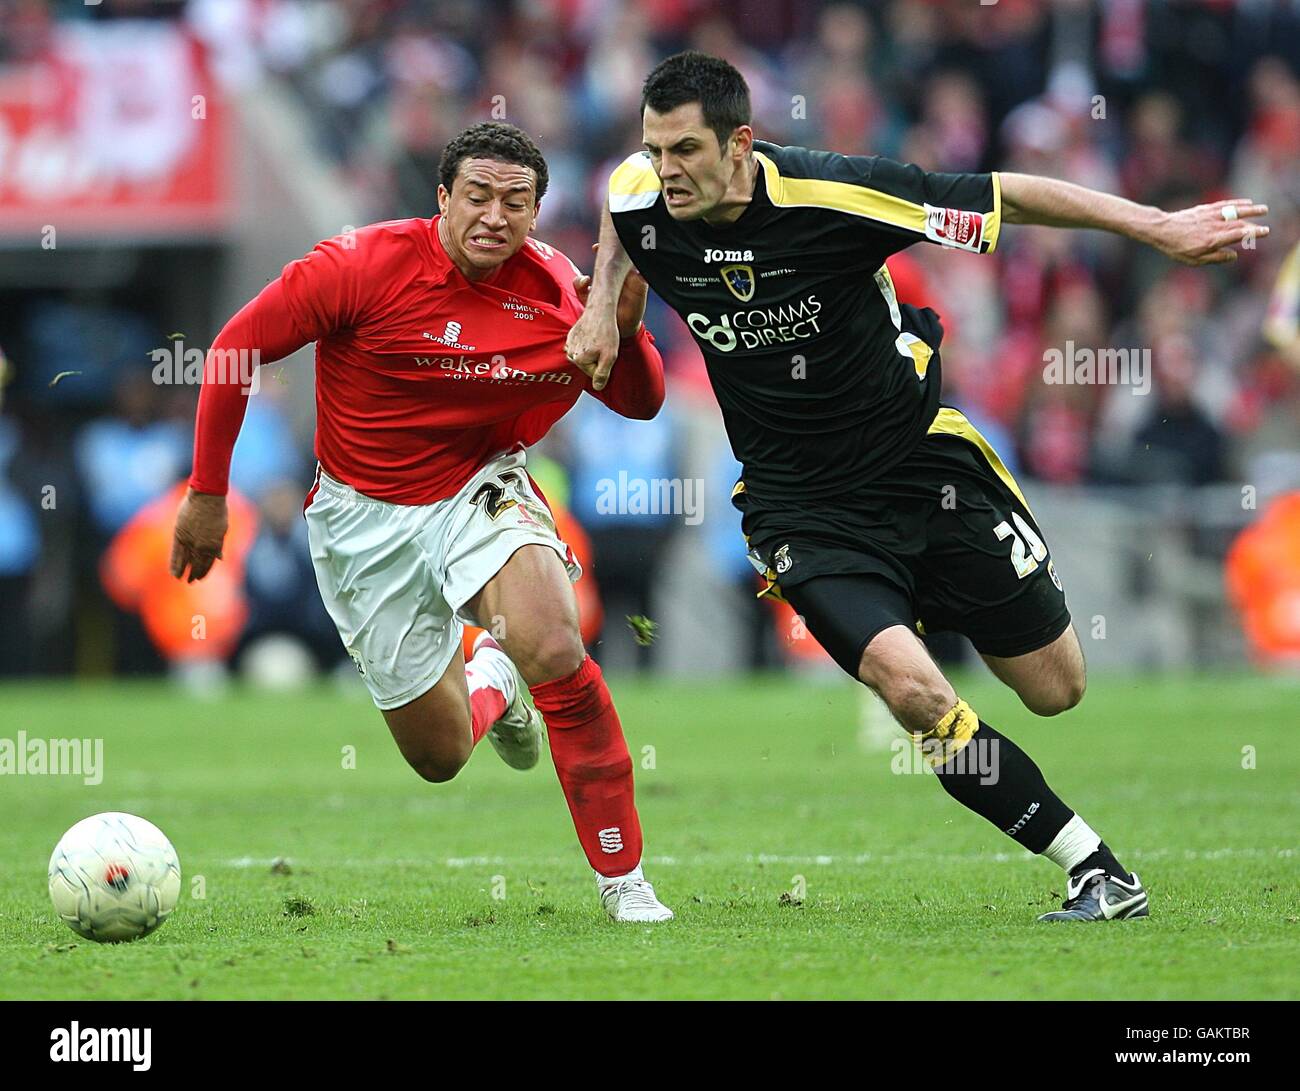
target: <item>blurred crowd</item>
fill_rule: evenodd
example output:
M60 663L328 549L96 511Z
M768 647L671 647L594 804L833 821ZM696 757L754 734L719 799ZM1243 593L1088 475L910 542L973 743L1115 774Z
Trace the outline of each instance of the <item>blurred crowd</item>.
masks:
M1253 483L1262 493L1300 486L1300 372L1262 331L1283 263L1300 237L1300 4L1281 2L883 0L857 3L756 0L162 0L0 0L0 66L38 55L57 20L175 19L205 46L222 81L240 91L274 80L304 105L319 150L380 219L433 213L437 160L446 141L465 125L494 116L518 124L539 139L552 174L537 233L586 265L602 186L613 164L639 145L639 83L659 57L695 47L730 59L750 81L759 138L853 153L882 154L941 171L1013 170L1057 176L1170 209L1228 196L1269 203L1272 237L1232 266L1187 270L1116 237L1020 227L1007 230L992 258L916 246L889 262L901 296L943 315L945 400L961 406L1024 477L1065 485ZM102 551L117 531L187 472L194 392L143 383L124 366L158 342L142 315L43 299L12 324L0 324L42 376L78 353L101 362L99 392L83 403L68 467L88 538ZM628 558L657 555L671 527L623 526L590 510L591 480L620 465L648 478L676 476L684 416L711 411L701 360L679 319L654 302L649 317L670 370L670 409L654 426L604 419L583 409L551 448L568 472L574 504L629 612L647 613L654 567ZM251 416L234 480L263 511L255 572L277 572L267 585L294 588L277 603L249 583L255 620L315 599L308 572L275 548L302 530L286 513L309 446L278 407L273 395ZM19 396L0 419L0 594L7 600L41 549L35 516L16 499L24 405ZM1152 368L1147 393L1132 384L1088 385L1043 382L1045 353L1125 348ZM738 586L750 579L727 525L709 550ZM720 446L708 477L725 482L733 466ZM72 327L86 343L65 345Z

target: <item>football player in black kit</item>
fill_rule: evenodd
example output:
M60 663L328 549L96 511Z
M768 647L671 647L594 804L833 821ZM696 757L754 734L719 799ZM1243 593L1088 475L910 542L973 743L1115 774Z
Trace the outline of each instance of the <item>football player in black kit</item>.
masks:
M1085 693L1085 662L1048 546L1018 485L991 446L957 409L941 404L939 317L897 299L885 259L919 240L980 254L992 252L1006 223L1103 229L1146 243L1172 259L1195 265L1232 261L1243 238L1268 234L1254 219L1268 210L1248 200L1220 201L1171 213L1053 179L1012 173L938 174L876 156L853 156L775 145L754 139L746 81L728 62L691 51L666 59L645 80L642 103L644 149L627 158L611 175L589 301L568 339L568 355L602 387L619 349L614 302L632 264L687 324L703 355L742 474L733 493L754 563L844 670L879 694L954 799L1069 873L1065 906L1039 920L1117 920L1148 915L1148 894L1091 827L1052 791L1032 758L962 701L916 634L950 629L967 635L991 669L1035 713L1049 717L1075 706Z

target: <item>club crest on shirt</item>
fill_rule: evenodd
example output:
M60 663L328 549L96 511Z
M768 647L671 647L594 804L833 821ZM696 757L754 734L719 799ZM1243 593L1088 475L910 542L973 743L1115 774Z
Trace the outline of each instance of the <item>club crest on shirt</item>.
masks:
M742 302L748 302L753 298L756 282L752 265L745 264L733 264L725 266L720 269L720 274L724 283L736 298Z

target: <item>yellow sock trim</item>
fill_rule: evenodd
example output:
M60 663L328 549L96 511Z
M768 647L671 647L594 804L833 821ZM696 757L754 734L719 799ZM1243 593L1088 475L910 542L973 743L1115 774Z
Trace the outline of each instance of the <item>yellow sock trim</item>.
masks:
M978 717L965 701L959 699L952 709L930 730L913 736L915 743L922 753L927 764L934 768L946 764L967 745L979 727Z

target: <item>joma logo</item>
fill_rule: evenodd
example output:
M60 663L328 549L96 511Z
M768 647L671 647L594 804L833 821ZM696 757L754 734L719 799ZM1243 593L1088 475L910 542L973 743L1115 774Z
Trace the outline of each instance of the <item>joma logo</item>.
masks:
M754 260L753 250L727 250L710 248L705 250L704 259L705 263L724 262L750 262Z
M1039 804L1035 801L1029 807L1025 814L1010 828L1005 831L1008 835L1013 836L1021 830L1030 820L1039 808Z

